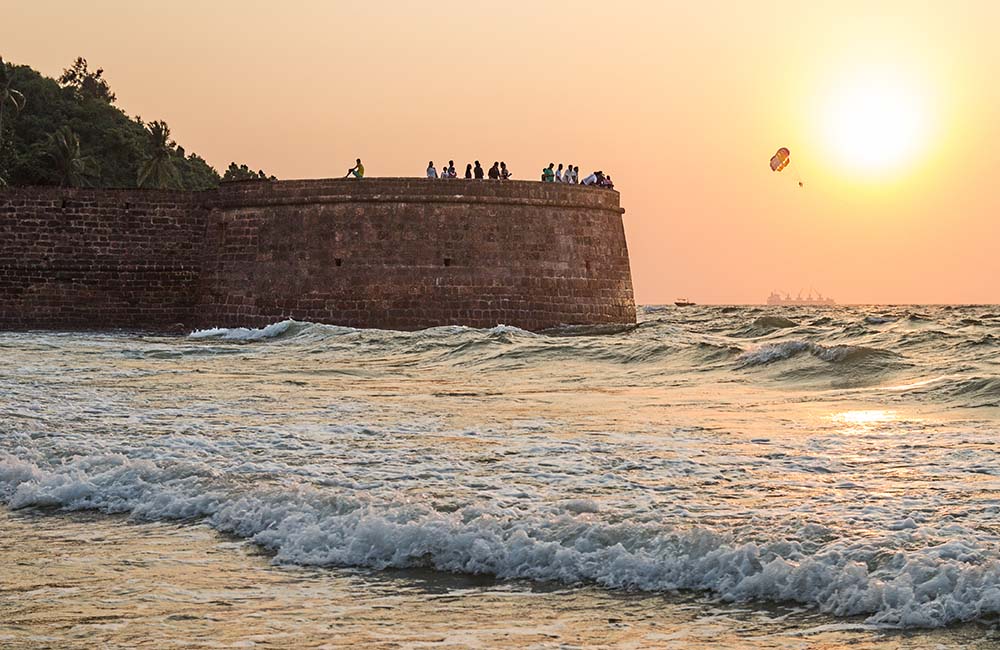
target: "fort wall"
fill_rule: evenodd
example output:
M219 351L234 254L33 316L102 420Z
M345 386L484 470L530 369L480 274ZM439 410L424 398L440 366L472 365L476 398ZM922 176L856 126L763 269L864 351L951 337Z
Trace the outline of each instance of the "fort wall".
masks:
M202 193L36 188L0 191L0 329L184 329L219 326L259 326L287 318L357 327L412 329L448 324L487 327L502 323L535 330L566 324L633 323L636 316L618 192L573 186L524 182L405 179L329 180L233 183Z

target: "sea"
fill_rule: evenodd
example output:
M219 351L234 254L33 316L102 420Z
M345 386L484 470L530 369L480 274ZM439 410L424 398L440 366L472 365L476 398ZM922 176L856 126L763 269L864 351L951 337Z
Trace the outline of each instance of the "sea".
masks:
M0 649L213 648L535 649L610 648L892 649L997 648L1000 637L1000 306L691 307L647 306L634 327L569 327L537 334L503 325L488 329L442 327L414 332L363 330L286 320L258 329L209 329L175 337L132 333L0 332Z

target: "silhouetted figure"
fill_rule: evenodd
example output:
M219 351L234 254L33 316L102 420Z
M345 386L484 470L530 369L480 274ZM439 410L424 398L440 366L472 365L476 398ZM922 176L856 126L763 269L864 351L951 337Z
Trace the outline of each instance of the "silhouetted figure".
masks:
M449 160L448 170L447 168L449 178L457 178L457 173L454 162L453 160Z
M365 173L364 167L360 158L356 159L356 165L347 171L344 178L347 178L353 175L354 178L363 178Z
M428 179L438 179L438 174L436 169L434 166L433 161L429 161L426 173Z
M465 178L468 179L472 179L473 177L472 164L467 164L467 167L465 173Z
M479 161L477 160L474 167L474 175L475 179L480 180L484 179L484 171Z
M494 180L499 180L501 176L499 166L499 162L495 161L493 165L488 172L489 179Z
M500 176L501 180L508 180L511 178L511 174L507 167L505 162L502 161L500 164Z

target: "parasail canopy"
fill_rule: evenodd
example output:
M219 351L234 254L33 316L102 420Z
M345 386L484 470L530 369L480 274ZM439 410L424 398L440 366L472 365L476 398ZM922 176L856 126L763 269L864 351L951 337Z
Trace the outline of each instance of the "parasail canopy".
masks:
M781 171L787 167L790 162L790 153L789 149L783 147L778 149L774 156L770 159L770 168L774 171Z

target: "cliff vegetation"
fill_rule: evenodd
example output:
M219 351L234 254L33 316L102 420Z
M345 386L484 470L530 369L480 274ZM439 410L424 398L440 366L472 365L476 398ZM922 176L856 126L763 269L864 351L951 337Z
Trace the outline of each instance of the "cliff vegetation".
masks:
M57 79L48 78L26 65L13 65L0 59L0 186L54 185L78 187L183 189L199 190L217 187L222 180L242 180L250 178L270 178L263 172L251 172L247 166L232 163L224 178L197 153L189 153L172 139L169 126L162 120L146 122L140 116L132 117L116 105L117 98L104 76L103 69L91 70L85 58L79 58Z

